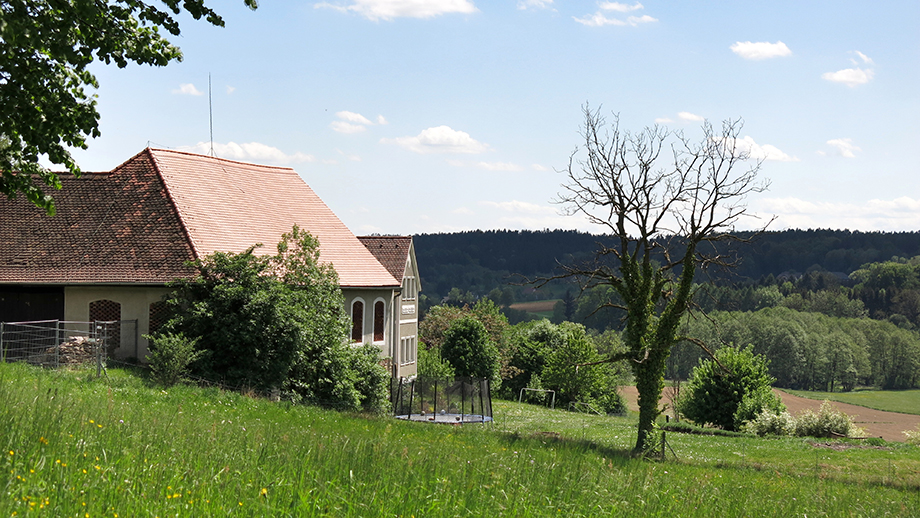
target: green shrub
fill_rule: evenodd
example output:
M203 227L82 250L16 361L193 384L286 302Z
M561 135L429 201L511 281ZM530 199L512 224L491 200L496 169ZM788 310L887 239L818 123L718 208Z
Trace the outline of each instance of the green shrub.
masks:
M486 378L494 383L498 381L499 363L499 357L497 348L490 339L486 328L480 321L473 317L467 316L454 321L444 334L444 339L440 355L453 367L456 376L465 377Z
M147 358L152 374L153 379L158 383L166 387L172 386L179 382L188 372L189 366L203 355L205 351L195 351L198 338L190 339L180 333L163 333L151 336L144 335L150 342L149 352Z
M762 386L752 392L745 394L740 403L734 415L734 430L740 430L744 423L754 419L759 415L765 412L770 413L775 415L783 412L785 408L780 398L773 393L771 387L767 386Z
M796 425L796 419L786 411L782 412L776 413L768 409L764 409L752 419L744 422L740 429L744 432L754 434L759 436L774 435L783 436L790 435L795 431Z
M736 431L744 421L752 418L757 415L765 408L778 412L786 408L772 391L771 384L776 379L769 375L767 359L761 355L753 355L752 346L742 349L726 346L714 353L718 362L711 359L702 360L694 370L689 381L678 402L678 409L682 415L699 424L711 424L727 430Z
M441 358L440 352L439 348L434 348L421 347L418 351L418 365L417 376L425 378L454 378L454 369L449 363Z
M794 434L800 436L820 437L824 438L835 437L856 437L865 435L865 431L855 426L848 415L838 410L825 400L817 413L810 411L805 411L797 417Z
M379 349L374 345L353 346L342 341L334 345L318 350L314 350L312 355L297 363L283 387L286 396L294 400L347 411L367 411L376 412L385 409L388 396L388 374L385 368L380 365Z

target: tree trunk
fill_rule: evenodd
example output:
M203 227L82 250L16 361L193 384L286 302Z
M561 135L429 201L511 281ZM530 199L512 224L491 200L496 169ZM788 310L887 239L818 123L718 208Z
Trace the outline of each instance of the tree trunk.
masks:
M643 453L654 439L653 434L656 420L660 414L659 403L664 385L663 375L665 361L668 354L656 347L651 350L649 355L643 363L635 365L633 370L635 375L638 394L639 418L637 441L632 453L639 455Z

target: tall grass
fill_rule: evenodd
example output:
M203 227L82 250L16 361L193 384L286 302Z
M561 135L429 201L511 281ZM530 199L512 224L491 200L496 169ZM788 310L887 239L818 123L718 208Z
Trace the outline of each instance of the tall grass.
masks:
M23 365L0 365L0 467L8 475L0 501L0 516L482 516L909 516L920 508L920 448L902 445L837 450L800 440L711 437L670 434L666 437L679 458L657 463L633 459L627 454L634 440L635 419L592 416L496 401L494 426L440 426L337 413L314 408L268 402L218 390L178 386L164 392L131 371L113 370L99 380L89 371L40 371Z

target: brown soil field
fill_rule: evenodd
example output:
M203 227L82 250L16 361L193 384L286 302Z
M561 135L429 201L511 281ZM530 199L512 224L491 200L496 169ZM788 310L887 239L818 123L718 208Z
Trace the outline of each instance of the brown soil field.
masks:
M866 431L868 437L880 437L886 441L903 442L906 438L902 431L916 429L920 424L920 415L916 415L882 411L844 403L830 402L834 407L850 416L855 424ZM806 410L817 411L823 402L819 400L804 398L789 394L780 390L774 389L775 393L779 395L791 414L796 415ZM626 398L628 409L638 411L637 398L638 394L635 386L624 386L619 388L621 394ZM662 399L662 404L671 404L665 395Z
M511 309L521 310L529 312L551 312L558 300L545 300L541 301L537 301L511 304Z

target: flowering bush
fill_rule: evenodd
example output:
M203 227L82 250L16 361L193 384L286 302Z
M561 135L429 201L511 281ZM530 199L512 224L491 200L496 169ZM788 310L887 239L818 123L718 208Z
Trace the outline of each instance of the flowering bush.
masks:
M903 432L906 437L906 442L909 444L920 446L920 425L918 425L915 430L908 430Z
M778 413L774 412L769 409L764 409L751 420L745 422L741 427L741 431L761 436L770 435L790 435L794 432L796 425L796 419L786 411Z
M856 437L864 435L865 431L854 425L850 416L836 409L828 401L824 401L817 413L806 411L799 415L796 421L794 434L798 436L829 437L840 436L847 437Z

